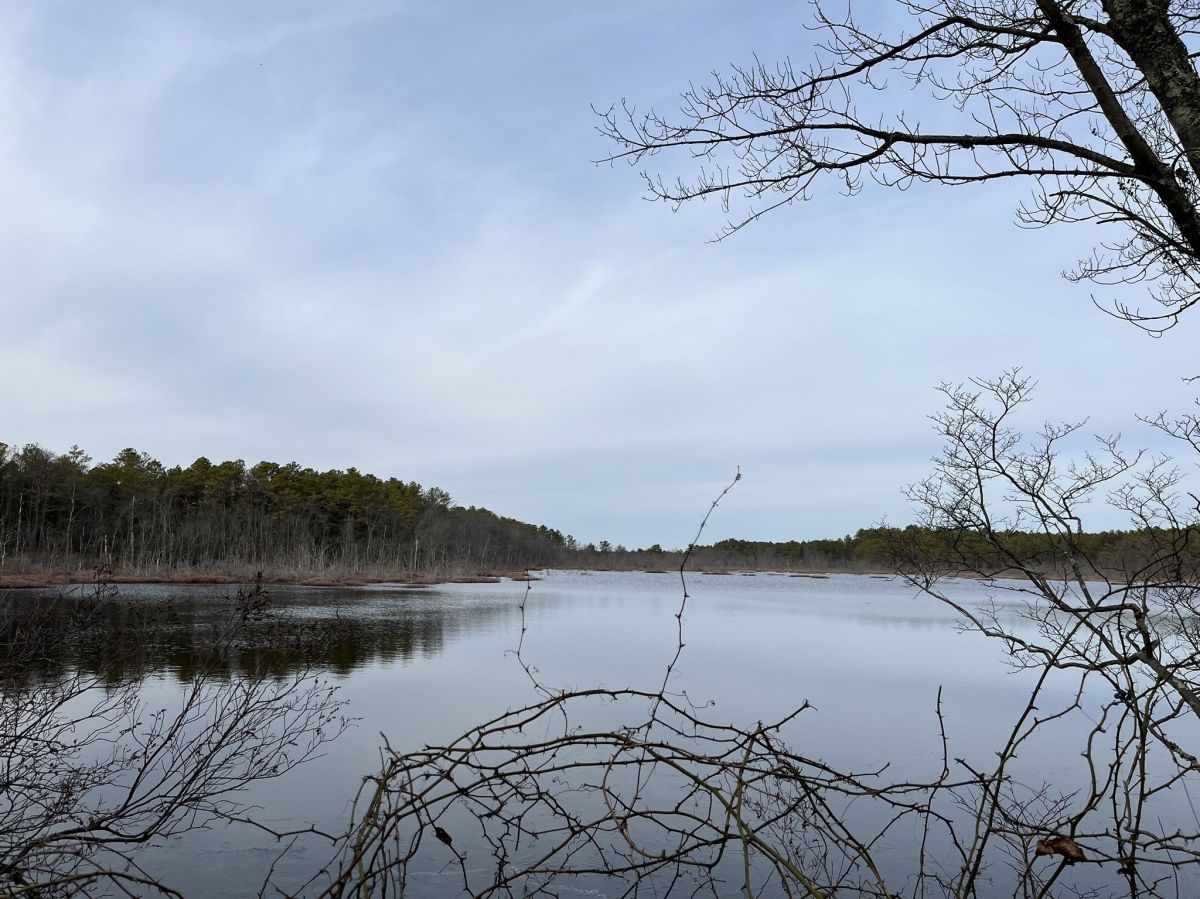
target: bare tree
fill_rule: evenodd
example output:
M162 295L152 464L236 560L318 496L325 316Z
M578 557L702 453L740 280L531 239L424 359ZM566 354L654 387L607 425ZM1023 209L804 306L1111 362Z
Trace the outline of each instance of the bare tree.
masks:
M1200 251L1200 81L1195 66L1200 5L1193 0L892 0L890 7L909 17L910 27L883 35L859 20L877 15L882 4L815 2L811 28L820 38L815 59L805 65L756 63L713 74L709 84L687 88L677 113L642 112L625 102L604 112L601 131L618 146L609 158L639 163L662 151L688 152L701 163L696 176L671 182L646 174L650 196L676 204L713 195L738 208L725 233L735 231L773 209L809 196L821 180L834 180L847 194L857 193L866 177L898 189L917 181L964 185L1018 177L1032 182L1032 197L1018 212L1025 225L1084 222L1104 224L1107 238L1067 276L1103 285L1145 283L1163 310L1144 310L1119 296L1105 308L1157 334L1200 300L1196 272ZM927 131L912 110L923 103L937 103L939 121L950 116L952 125ZM890 104L896 112L878 115L866 111Z
M935 420L946 445L933 476L910 490L922 526L892 533L896 563L912 585L956 610L964 627L1001 642L1011 663L1031 678L1030 694L999 746L983 760L952 757L939 697L931 709L929 734L941 751L926 772L853 771L789 748L782 734L806 704L770 723L717 721L668 681L649 689L557 690L538 684L538 701L473 728L456 740L409 753L385 747L382 770L363 787L354 828L339 842L337 860L313 880L329 896L403 893L413 871L441 863L471 895L547 894L616 879L626 895L707 892L714 895L1015 897L1196 895L1200 821L1178 798L1198 773L1200 708L1200 506L1170 462L1124 451L1114 437L1072 456L1083 422L1047 425L1029 441L1012 423L1033 387L1016 372L945 391L949 407ZM1099 222L1111 236L1070 277L1102 284L1146 284L1163 311L1145 311L1117 297L1110 311L1157 334L1200 300L1200 213L1199 4L1185 0L895 0L913 23L906 33L877 35L855 17L815 3L813 25L825 40L808 68L754 63L687 90L677 114L640 114L626 103L605 112L601 130L618 146L610 158L640 162L659 152L689 152L701 165L690 181L646 177L651 196L677 204L708 196L742 201L726 234L811 192L826 175L853 195L867 178L901 189L919 180L961 186L1021 176L1033 184L1032 198L1019 212L1025 224ZM957 115L957 126L930 133L905 112L877 117L861 111L904 84ZM1089 501L1107 501L1130 516L1130 531L1111 545L1089 539L1083 517ZM1038 744L1062 748L1073 761L1054 777L1039 777L1021 758ZM977 609L955 588L964 575L988 580L997 601ZM1200 443L1197 419L1158 417L1152 424L1195 447Z
M948 406L933 420L945 443L932 475L909 489L919 524L890 532L895 565L908 582L956 611L962 626L1002 642L1012 665L1071 680L1072 699L1056 711L1043 706L1029 725L1031 733L1047 721L1070 715L1093 723L1083 752L1094 794L1086 804L1070 803L1084 816L1098 799L1114 812L1105 839L1132 896L1159 886L1143 878L1147 851L1176 858L1196 856L1200 825L1193 813L1147 816L1148 803L1187 786L1200 771L1200 539L1200 499L1187 489L1187 475L1168 458L1122 450L1117 437L1096 436L1083 448L1085 421L1042 424L1031 437L1017 423L1036 386L1016 369L995 379L942 387ZM1097 502L1125 513L1129 530L1103 537L1088 533L1084 523ZM963 576L985 579L1004 602L977 609L961 601L956 585ZM1200 423L1192 414L1173 419L1161 415L1145 421L1196 449ZM1072 818L1067 829L1074 834L1082 822ZM1109 743L1107 753L1096 753L1100 739Z
M463 895L552 895L617 886L620 895L954 897L1193 896L1200 853L1200 822L1180 812L1179 783L1195 774L1193 692L1198 626L1179 572L1192 562L1181 533L1167 535L1155 518L1148 543L1127 558L1129 591L1114 582L1103 593L1062 543L1029 542L1030 531L989 530L965 510L996 524L992 497L977 490L994 482L992 457L1003 457L1026 493L998 498L1024 526L1029 505L1048 521L1073 522L1086 492L1133 474L1113 495L1127 507L1150 511L1132 499L1149 485L1163 486L1161 465L1136 476L1137 463L1106 442L1106 456L1058 470L1054 447L1071 429L1048 429L1049 450L1019 451L1021 442L975 393L948 388L952 406L939 422L949 441L942 473L962 490L934 478L913 490L942 531L896 531L895 548L909 580L959 611L964 622L1005 643L1013 663L1029 671L1031 691L1001 743L981 759L954 757L938 691L926 726L931 749L928 769L893 773L885 752L875 770L851 770L789 747L784 734L812 711L806 702L772 723L719 720L670 681L684 644L685 579L676 649L661 683L651 688L555 690L516 651L540 696L530 705L503 713L446 743L406 752L385 745L380 772L366 781L356 804L355 825L338 843L334 861L310 881L304 893L338 897L403 894L421 871L455 871ZM1022 637L999 605L976 610L959 599L952 576L1022 574L1032 586L1027 607L1039 640ZM1064 748L1074 762L1058 782L1021 763L1027 751ZM980 390L1010 407L1025 400L1029 384L1012 375Z
M922 527L895 533L896 565L913 584L954 607L969 626L1005 641L1014 660L1090 671L1105 679L1118 698L1166 689L1189 717L1200 718L1200 508L1196 495L1183 491L1184 474L1171 460L1123 452L1116 437L1095 437L1095 449L1073 452L1067 441L1079 437L1084 421L1042 425L1036 436L1026 439L1014 419L1031 399L1034 383L1015 370L993 380L976 379L967 387L943 386L948 408L933 419L945 443L931 476L908 489ZM979 616L937 588L947 576L965 575L991 579L997 588L1028 597L1041 642L1019 639L994 615ZM1124 538L1106 545L1087 533L1083 522L1090 503L1103 501L1127 514L1132 531ZM1153 424L1185 440L1195 441L1197 422L1189 416L1170 423L1161 415ZM1184 752L1180 760L1194 766L1196 760Z
M310 758L347 725L333 688L312 670L281 677L263 670L231 677L225 661L269 614L261 583L239 593L203 664L197 665L176 704L163 708L149 706L140 692L145 672L127 658L94 673L64 656L62 641L109 643L104 632L118 599L103 583L93 595L60 602L5 602L0 612L0 897L182 893L140 863L138 850L146 844L225 820L252 823L240 794L253 782L278 777ZM165 609L151 604L130 605L116 611L135 618L142 640L152 640Z

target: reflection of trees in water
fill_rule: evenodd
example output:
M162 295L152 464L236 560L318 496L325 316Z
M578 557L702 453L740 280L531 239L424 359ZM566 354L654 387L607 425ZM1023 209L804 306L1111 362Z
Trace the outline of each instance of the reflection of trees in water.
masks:
M405 663L415 657L429 658L440 654L449 642L468 631L488 629L487 623L516 613L510 605L489 600L467 605L431 603L427 593L418 605L401 601L381 612L380 605L368 600L357 608L353 598L339 606L310 605L301 600L281 603L259 620L247 621L234 641L227 640L227 623L233 600L227 598L111 599L101 602L86 598L13 594L0 598L0 641L7 642L33 630L42 635L40 650L29 676L53 676L69 668L95 675L115 684L131 677L163 671L186 683L202 672L222 671L233 677L259 673L283 677L303 669L322 668L343 675L366 665Z
M169 708L148 704L141 694L148 665L165 663L171 649L196 619L165 602L121 602L110 585L99 581L87 596L0 598L0 883L1 896L179 895L141 867L143 847L223 822L247 821L255 809L239 799L257 783L278 778L316 755L349 725L329 678L310 667L280 677L263 668L230 678L223 653L241 654L236 647L259 640L254 629L267 618L261 583L242 589L207 621L209 670L190 652L190 683L180 685Z

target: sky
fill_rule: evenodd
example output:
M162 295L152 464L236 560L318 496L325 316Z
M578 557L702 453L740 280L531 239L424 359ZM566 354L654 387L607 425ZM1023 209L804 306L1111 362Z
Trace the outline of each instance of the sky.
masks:
M1156 450L1162 443L1134 414L1185 409L1193 395L1180 379L1196 373L1188 323L1156 341L1094 309L1087 289L1060 278L1097 236L1086 227L1021 231L1013 218L1027 187L870 189L850 199L829 188L717 243L725 217L717 202L672 208L645 200L637 168L594 163L610 152L592 111L622 100L671 110L683 88L735 63L808 56L805 4L666 0L478 3L414 0L44 3L0 3L0 441L63 451L77 443L99 462L130 445L171 466L207 458L285 461L399 477L448 490L456 502L627 546L686 545L708 505L740 466L744 478L713 518L706 538L808 539L911 518L901 487L927 474L940 445L927 417L941 408L935 386L1020 366L1040 382L1035 420L1090 417L1089 427ZM670 174L687 161L658 158L654 170ZM1095 526L1120 525L1100 508Z

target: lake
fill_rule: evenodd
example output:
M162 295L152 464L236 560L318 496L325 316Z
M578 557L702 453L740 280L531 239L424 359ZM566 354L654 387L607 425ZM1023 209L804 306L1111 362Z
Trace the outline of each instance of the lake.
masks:
M679 574L553 571L528 586L515 582L408 589L383 585L352 588L269 587L273 608L288 620L337 623L318 658L276 652L269 660L276 670L313 662L330 674L357 723L315 760L275 781L257 784L248 799L261 808L258 818L280 828L306 821L328 828L344 822L363 775L378 769L382 733L395 750L417 749L427 742L450 739L480 721L537 699L531 681L513 653L521 637L522 601L527 628L522 653L542 683L557 688L657 688L676 649L676 613L681 597ZM689 575L683 649L669 688L715 706L705 714L744 725L778 718L807 700L813 707L790 724L784 735L799 752L862 771L887 763L907 777L936 777L942 751L935 709L940 691L950 753L985 768L1025 704L1035 674L1008 667L999 644L959 629L953 611L897 581L853 574L814 578L759 573L723 576ZM193 898L252 895L279 851L278 843L244 827L225 826L175 839L145 851L145 866ZM169 598L174 609L175 647L151 659L141 693L148 703L169 706L188 678L189 658L207 623L229 606L229 587L122 586L120 598L134 602ZM1019 772L1050 784L1074 784L1080 779L1077 728L1021 754ZM444 860L433 859L409 882L411 895L458 895ZM278 869L280 883L298 882L320 862L321 846L301 844ZM986 603L997 591L985 584L961 580L953 589L963 603ZM1069 703L1071 681L1049 687L1045 698ZM1079 875L1081 886L1102 872L1095 865ZM1019 631L1018 604L1003 612ZM610 885L593 887L594 895L619 895Z

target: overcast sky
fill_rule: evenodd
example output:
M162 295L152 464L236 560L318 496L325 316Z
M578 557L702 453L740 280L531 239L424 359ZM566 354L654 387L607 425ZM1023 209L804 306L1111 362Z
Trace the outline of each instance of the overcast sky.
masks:
M746 477L715 518L708 536L777 539L835 536L908 513L899 488L926 473L939 445L926 417L940 407L934 386L1019 365L1042 382L1037 417L1091 417L1095 431L1124 431L1133 444L1155 443L1132 416L1191 401L1179 378L1196 373L1188 325L1155 341L1091 308L1088 291L1059 278L1095 236L1088 228L1025 232L1012 225L1024 188L871 190L849 200L830 190L714 245L725 218L715 202L680 211L644 201L636 169L590 163L608 152L590 108L622 99L669 108L681 88L735 62L806 56L805 4L660 0L537 2L51 2L0 5L0 440L62 451L77 443L100 461L131 445L172 466L203 456L365 470L447 489L457 502L631 546L685 544L708 503L740 465Z

